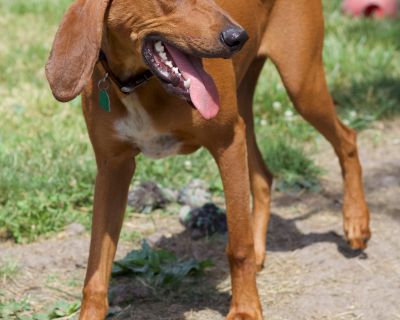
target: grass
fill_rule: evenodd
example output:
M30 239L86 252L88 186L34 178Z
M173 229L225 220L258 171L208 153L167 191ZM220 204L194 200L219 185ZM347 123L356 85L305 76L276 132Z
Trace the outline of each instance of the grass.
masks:
M23 298L25 299L6 301L1 301L0 299L0 319L13 319L20 320L31 319L27 315L30 310L31 312L31 306L27 298Z
M19 270L18 264L14 261L5 261L0 264L0 283L1 283L5 284L6 282L17 274Z
M0 103L0 111L2 116L0 120L0 164L3 169L0 173L0 229L5 229L9 236L19 242L32 240L40 235L59 230L67 223L77 220L88 224L89 218L88 212L91 205L93 177L95 173L93 159L87 140L78 100L66 105L55 103L46 84L43 67L50 48L52 38L65 7L69 1L30 1L1 2L0 10L5 13L0 20L0 27L11 31L3 33L3 40L0 46L0 93L3 98Z
M72 319L77 313L80 309L80 301L69 302L62 300L58 301L49 307L42 313L33 313L34 307L30 302L28 298L23 298L23 299L7 301L0 301L0 319L21 320L35 320L68 319Z
M279 178L276 184L275 188L281 191L285 191L289 190L294 191L300 191L303 189L315 191L319 191L319 182L318 178L322 173L322 169L314 165L313 162L300 147L289 143L282 137L277 136L276 138L268 142L264 147L264 152L267 156L267 162L270 169Z
M57 103L52 97L45 79L43 67L47 58L55 31L65 9L70 2L66 0L14 0L0 2L0 27L4 30L0 44L0 162L0 234L5 234L19 242L31 241L42 235L47 235L60 230L69 223L75 220L89 226L95 170L94 159L81 113L79 100L64 104ZM325 0L326 26L325 58L328 80L340 113L345 122L358 129L364 128L377 119L394 116L400 111L400 95L398 90L400 78L399 39L400 21L379 21L353 20L340 14L340 0ZM303 149L305 143L311 143L318 137L313 129L295 114L275 69L271 64L267 64L260 80L255 101L255 120L259 143L266 160L279 180L278 186L282 188L313 188L317 183L320 172ZM136 180L155 180L168 187L180 187L194 177L205 179L215 192L221 192L222 188L217 169L211 157L203 150L192 155L159 161L154 161L139 157Z

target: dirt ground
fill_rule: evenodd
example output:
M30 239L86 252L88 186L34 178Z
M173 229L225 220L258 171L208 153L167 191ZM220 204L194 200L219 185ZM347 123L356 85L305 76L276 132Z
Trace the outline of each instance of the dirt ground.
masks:
M366 251L360 254L349 251L343 238L341 211L342 196L340 171L333 153L322 139L318 140L314 158L326 171L320 193L288 194L274 192L268 239L267 266L258 276L258 286L266 319L273 320L348 319L387 320L400 319L400 120L378 123L359 135L360 153L363 165L367 198L371 211L373 236ZM186 319L212 320L223 319L229 308L230 282L224 252L225 236L218 236L205 240L193 241L175 217L157 213L148 216L135 215L125 223L124 230L135 230L155 240L162 235L160 246L175 251L179 258L190 256L200 259L211 258L215 265L195 284L184 284L175 292L167 295L159 294L131 280L114 282L110 290L112 310L116 312L115 319L171 320ZM71 230L45 241L28 245L0 244L0 259L4 261L16 261L20 268L16 276L1 285L3 293L9 298L30 297L30 302L38 308L59 299L74 300L80 297L80 290L83 279L88 250L88 234ZM139 241L121 241L118 253L118 258L139 245Z

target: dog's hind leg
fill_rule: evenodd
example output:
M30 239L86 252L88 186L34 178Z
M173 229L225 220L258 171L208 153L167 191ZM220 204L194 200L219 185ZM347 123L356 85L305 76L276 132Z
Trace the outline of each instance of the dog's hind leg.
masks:
M277 67L290 97L299 113L324 136L332 145L339 159L344 181L344 228L345 234L352 248L357 249L362 249L366 247L366 242L370 238L369 221L369 213L363 190L361 168L357 150L355 132L344 125L338 118L333 101L328 91L323 67L322 54L324 25L323 27L322 5L320 0L276 0L271 12L269 23L263 42L267 54Z
M262 269L264 263L266 252L266 235L270 214L270 210L272 175L265 164L260 151L258 147L254 130L253 112L252 108L255 89L258 78L266 59L261 57L255 59L250 66L238 90L238 102L240 112L246 123L246 134L249 170L252 199L253 229L257 270Z
M116 250L127 200L127 196L130 183L135 167L135 163L130 151L116 156L102 159L97 155L98 172L95 186L94 207L89 259L83 292L83 298L80 316L80 320L104 319L107 313L108 305L107 294L112 265Z

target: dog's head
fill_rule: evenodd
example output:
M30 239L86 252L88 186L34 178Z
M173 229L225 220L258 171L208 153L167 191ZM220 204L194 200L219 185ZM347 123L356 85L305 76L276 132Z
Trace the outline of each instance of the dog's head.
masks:
M50 57L46 67L46 74L54 95L59 101L68 101L79 95L91 77L101 46L107 46L110 41L118 44L118 51L135 59L137 65L146 65L158 78L169 92L180 96L193 103L206 118L212 117L217 110L218 96L214 82L202 67L201 58L228 58L242 47L248 37L245 31L239 26L212 0L76 0L66 13L56 35ZM202 107L208 103L207 111ZM124 72L135 72L129 70Z

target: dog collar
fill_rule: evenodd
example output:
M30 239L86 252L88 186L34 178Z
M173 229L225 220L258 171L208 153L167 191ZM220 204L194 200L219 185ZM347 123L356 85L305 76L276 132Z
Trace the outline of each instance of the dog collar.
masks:
M111 70L109 66L107 58L104 52L100 49L99 57L99 61L102 65L106 72L108 76L119 88L121 92L127 95L133 92L139 87L144 84L155 75L149 70L146 71L129 79L123 83L117 78Z

